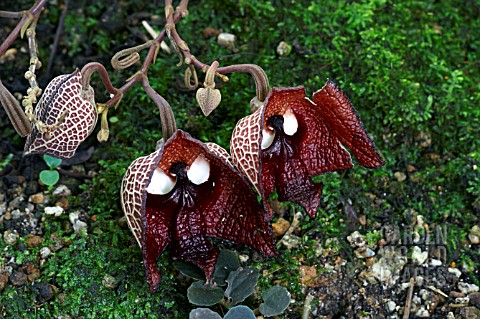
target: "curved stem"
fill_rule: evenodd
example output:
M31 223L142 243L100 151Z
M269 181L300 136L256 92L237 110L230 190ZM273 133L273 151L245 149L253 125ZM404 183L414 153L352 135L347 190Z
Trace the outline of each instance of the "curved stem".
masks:
M176 129L176 125L174 115L172 110L168 102L150 86L149 82L147 77L143 77L142 82L142 86L146 92L155 103L159 109L162 128L163 138L165 142L172 136Z
M105 68L101 63L96 62L92 62L87 64L83 67L81 71L82 79L82 89L86 89L90 86L89 82L92 75L96 70L99 74L106 89L112 94L116 95L119 90L115 88L112 84L110 80L107 72Z
M239 64L237 65L233 65L220 68L217 69L217 73L224 74L232 73L236 72L241 73L248 73L253 76L255 82L257 99L261 102L263 102L267 96L270 90L268 78L266 74L262 68L257 65L251 64Z
M31 21L31 16L34 15L38 14L43 8L47 2L49 0L39 0L28 10L28 14L24 14L22 18L15 28L11 32L0 46L0 56L4 54L5 51L9 48L13 41L17 38L19 34L21 29L23 28L26 23Z
M218 61L214 61L208 69L206 73L204 84L204 87L214 89L215 87L215 76L217 68L219 64Z

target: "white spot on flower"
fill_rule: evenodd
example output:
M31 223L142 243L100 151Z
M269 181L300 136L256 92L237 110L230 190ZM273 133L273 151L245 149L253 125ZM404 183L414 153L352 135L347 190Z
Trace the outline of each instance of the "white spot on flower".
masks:
M261 149L265 149L269 147L270 147L273 142L275 135L275 131L273 130L269 130L263 129L262 132L262 136Z
M176 179L166 174L162 169L157 167L153 173L150 183L146 189L147 193L158 195L164 195L170 192L174 187L176 183Z
M298 128L298 122L294 114L290 108L288 108L283 116L284 120L283 127L285 134L292 136L297 132Z
M210 171L210 166L209 162L205 159L203 155L199 155L191 165L187 172L187 176L189 180L193 183L197 185L199 185L207 181L209 177Z

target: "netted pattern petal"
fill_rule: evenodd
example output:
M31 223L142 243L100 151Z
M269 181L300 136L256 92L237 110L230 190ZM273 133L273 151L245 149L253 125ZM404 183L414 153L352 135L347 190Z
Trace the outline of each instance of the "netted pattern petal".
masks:
M40 132L36 126L32 124L32 133L28 136L25 147L25 154L48 154L55 157L65 159L73 156L79 144L84 141L93 130L95 126L98 116L96 106L94 100L94 93L91 87L86 90L82 90L81 80L83 75L78 70L71 74L58 76L51 81L45 90L38 104L35 109L34 115L37 120L41 121L47 125L54 125L60 121L60 126L52 132ZM66 110L68 113L63 121L60 119Z

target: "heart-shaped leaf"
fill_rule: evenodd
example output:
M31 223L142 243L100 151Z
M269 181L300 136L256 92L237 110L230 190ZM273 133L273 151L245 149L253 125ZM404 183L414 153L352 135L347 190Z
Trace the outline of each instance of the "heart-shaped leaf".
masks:
M194 279L200 280L205 278L205 274L204 273L200 268L193 264L179 260L175 260L173 263L174 268L181 272L184 275Z
M237 304L243 301L254 292L258 279L258 275L259 273L257 269L252 267L246 267L246 268L231 272L226 280L228 286L225 292L225 296L231 299L233 305Z
M54 170L44 170L40 172L39 177L40 181L44 183L45 185L52 186L56 184L59 180L59 176L60 178L58 171Z
M62 162L62 159L56 158L46 154L44 154L43 157L44 160L49 167L50 169L54 169L54 168L59 166Z
M256 317L253 311L249 308L246 306L240 305L232 308L227 312L223 319L256 319Z
M219 286L223 286L227 285L226 280L231 272L237 270L240 266L238 259L238 257L233 251L229 250L221 250L217 258L217 261L215 266L214 279Z
M262 314L266 317L276 316L284 312L290 303L291 299L291 295L285 287L278 286L274 286L269 289L262 294L263 299L264 303L260 304L259 309Z
M218 287L213 288L210 284L206 285L204 281L197 281L190 286L187 291L187 297L190 303L200 306L211 306L220 302L223 298L224 293L222 289Z
M196 97L197 101L199 104L205 116L207 116L220 104L221 100L221 94L219 90L218 89L206 88L200 88L197 90Z
M207 308L196 308L191 311L189 315L189 319L222 319L222 317L217 313Z

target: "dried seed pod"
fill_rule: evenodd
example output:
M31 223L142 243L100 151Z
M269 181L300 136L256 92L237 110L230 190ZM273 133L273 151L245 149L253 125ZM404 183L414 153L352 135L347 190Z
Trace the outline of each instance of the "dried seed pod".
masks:
M231 153L234 164L248 177L260 194L268 211L272 214L268 201L269 197L276 188L280 201L291 201L304 207L310 216L314 217L319 204L323 184L313 182L312 177L324 173L353 167L350 155L345 148L350 149L362 166L374 168L384 164L376 152L373 142L368 136L357 114L345 94L332 82L328 81L324 87L313 95L313 101L307 98L303 87L285 88L274 88L258 111L240 120L233 131L231 142Z
M170 246L171 256L195 264L205 271L207 281L212 278L214 267L219 250L211 243L209 236L232 241L249 246L268 256L276 255L271 229L267 221L262 207L258 202L255 194L241 174L225 159L228 153L215 144L206 145L178 129L164 144L161 148L148 156L139 158L130 165L122 181L121 202L129 225L138 243L142 249L147 278L151 291L156 289L160 280L160 274L156 265L156 260L166 247Z
M43 122L47 126L38 128L32 122L32 132L28 137L24 148L25 155L32 154L48 154L58 158L66 159L73 156L79 144L85 140L92 132L96 124L98 118L96 105L95 105L93 88L89 86L88 89L83 90L81 83L82 75L78 69L74 73L66 75L62 75L55 78L49 83L35 109L34 115L36 120Z

